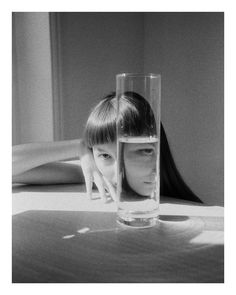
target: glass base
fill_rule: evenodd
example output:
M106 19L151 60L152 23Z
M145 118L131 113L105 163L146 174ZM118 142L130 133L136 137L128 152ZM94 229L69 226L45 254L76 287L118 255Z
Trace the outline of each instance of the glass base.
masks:
M158 219L157 217L145 218L131 218L133 217L121 218L119 215L117 218L117 222L118 224L132 228L140 229L145 228L149 228L154 226L157 225L158 221Z

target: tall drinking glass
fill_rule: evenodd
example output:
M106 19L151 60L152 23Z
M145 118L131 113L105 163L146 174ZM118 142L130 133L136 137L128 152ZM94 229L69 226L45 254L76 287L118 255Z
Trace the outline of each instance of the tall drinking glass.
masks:
M118 178L117 183L117 216L117 221L122 224L135 228L142 228L154 226L158 222L159 202L159 195L160 177L159 173L160 141L160 112L161 90L161 76L156 74L134 74L125 73L116 75L117 118L116 122L117 130L117 174Z

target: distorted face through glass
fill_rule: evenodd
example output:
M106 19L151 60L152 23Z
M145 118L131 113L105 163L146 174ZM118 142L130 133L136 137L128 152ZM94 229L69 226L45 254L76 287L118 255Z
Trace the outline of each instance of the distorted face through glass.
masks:
M140 142L138 143L124 143L121 149L120 161L123 162L119 165L122 167L124 180L129 188L138 194L142 196L147 196L151 194L154 188L156 179L156 166L157 146L156 142L145 143ZM95 145L93 148L93 153L96 165L99 170L104 177L116 188L117 184L117 149L115 143L105 144Z

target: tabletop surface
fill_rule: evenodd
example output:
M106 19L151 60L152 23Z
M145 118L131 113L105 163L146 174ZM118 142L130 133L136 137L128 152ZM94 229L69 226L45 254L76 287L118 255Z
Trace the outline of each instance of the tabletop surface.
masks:
M94 193L93 201L87 199L84 185L56 185L52 186L13 186L12 259L12 282L68 283L114 283L127 282L144 283L148 282L173 283L181 282L185 283L224 282L224 207L201 205L176 199L162 197L160 207L160 220L157 226L147 229L138 230L120 226L116 222L116 207L114 202L104 203L98 198L98 194Z

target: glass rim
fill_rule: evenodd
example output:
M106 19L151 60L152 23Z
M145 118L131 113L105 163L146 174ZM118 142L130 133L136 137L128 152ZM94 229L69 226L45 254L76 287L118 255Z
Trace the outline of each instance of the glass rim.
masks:
M151 78L160 78L161 76L161 74L151 73L121 73L116 75L117 78L126 77L136 77Z

